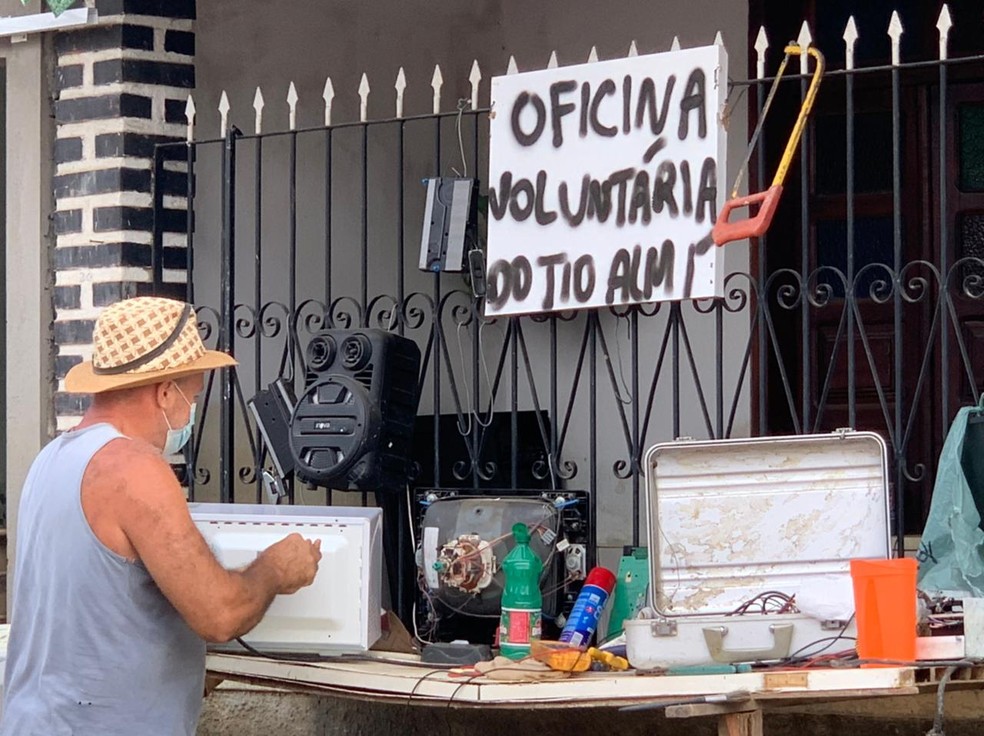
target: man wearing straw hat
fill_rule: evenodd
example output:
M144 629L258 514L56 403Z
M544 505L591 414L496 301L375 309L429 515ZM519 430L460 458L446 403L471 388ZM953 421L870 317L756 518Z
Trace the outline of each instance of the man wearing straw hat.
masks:
M204 349L191 305L167 299L143 297L122 301L105 309L95 325L93 359L73 367L65 379L66 391L93 394L93 402L79 426L48 444L33 463L23 489L19 511L11 628L6 666L2 736L78 734L98 736L194 734L203 696L205 641L227 641L252 629L277 594L290 594L313 581L321 555L319 545L292 534L266 550L245 570L227 572L217 561L190 518L182 490L164 457L178 452L189 438L206 371L236 365L229 355Z

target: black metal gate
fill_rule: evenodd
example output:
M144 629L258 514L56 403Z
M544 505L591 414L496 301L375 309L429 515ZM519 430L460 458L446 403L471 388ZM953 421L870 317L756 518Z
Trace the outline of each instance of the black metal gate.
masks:
M953 68L963 80L984 57L830 72L822 92L842 112L843 124L835 133L844 158L823 164L838 167L845 186L845 250L818 258L811 221L820 151L816 123L805 133L795 170L801 181L782 206L799 222L798 233L773 233L752 246L749 270L727 275L724 299L488 320L464 280L450 274L423 274L416 269L423 192L418 180L464 167L487 182L487 110L481 109L253 135L232 129L224 138L158 147L156 171L163 178L169 161L186 161L190 212L186 249L169 247L161 228L155 240L155 283L171 268L188 270L187 299L197 304L205 338L240 358L240 371L216 379L189 457L186 476L191 498L210 495L223 501L258 499L257 469L263 459L244 402L278 375L303 382L303 347L309 334L326 327L372 326L396 331L419 341L423 356L422 385L428 455L420 459L421 475L432 486L583 488L590 492L591 514L611 543L644 544L642 455L648 445L687 433L706 437L824 431L835 421L880 432L890 447L897 545L922 525L937 451L958 405L979 400L983 369L965 315L981 314L984 264L970 248L955 258L945 191L958 172L945 156L953 136L947 96ZM876 79L891 100L890 126L882 143L891 162L892 222L889 245L860 264L854 259L866 235L855 214L859 84L864 92ZM936 101L935 137L937 210L903 211L903 162L915 154L902 136L902 97L911 82ZM923 218L939 241L933 258L906 259L902 227L908 218ZM759 189L765 187L770 140L781 140L783 120L766 126L756 174ZM770 79L731 84L760 111ZM795 99L805 91L805 79L793 76L781 92ZM870 313L892 324L891 334L871 330ZM859 400L878 410L859 417ZM309 492L293 488L290 500L300 502ZM911 329L916 312L929 331ZM779 252L799 255L784 267Z

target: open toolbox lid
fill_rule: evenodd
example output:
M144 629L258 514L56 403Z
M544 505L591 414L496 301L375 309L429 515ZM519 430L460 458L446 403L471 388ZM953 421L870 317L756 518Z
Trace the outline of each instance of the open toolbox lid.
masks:
M645 456L650 568L650 604L663 617L728 614L753 597L770 590L792 595L823 575L849 574L849 559L891 557L886 446L876 433L841 430L830 434L701 441L682 440L654 445Z

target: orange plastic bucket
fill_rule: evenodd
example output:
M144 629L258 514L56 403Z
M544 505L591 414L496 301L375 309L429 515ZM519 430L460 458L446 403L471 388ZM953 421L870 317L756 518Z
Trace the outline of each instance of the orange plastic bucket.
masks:
M909 662L916 659L916 583L918 562L914 559L902 558L886 560L851 560L850 565L854 591L857 631L857 651L861 659L878 659Z

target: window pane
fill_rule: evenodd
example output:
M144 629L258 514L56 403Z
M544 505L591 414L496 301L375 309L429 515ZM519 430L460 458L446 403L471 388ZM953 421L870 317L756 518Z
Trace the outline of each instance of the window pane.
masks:
M893 260L893 222L891 217L859 218L855 220L854 265L856 284L856 295L860 298L866 297L873 282L885 279L888 274L884 269L873 268L861 276L856 276L864 267L873 264L887 264L890 268ZM818 266L834 267L847 277L847 233L846 222L842 220L826 220L817 222L817 244ZM844 297L843 283L837 275L827 272L821 274L820 282L830 286L834 295L838 297Z
M891 115L889 111L855 114L854 143L854 160L855 192L860 193L890 191L892 187L891 129ZM846 189L846 117L842 115L826 115L817 118L815 127L816 141L815 152L816 188L817 194L844 194Z
M958 230L958 258L974 257L984 260L984 214L963 214L959 217ZM984 268L975 264L964 266L962 273L964 279L971 275L984 276Z
M984 191L984 103L960 104L959 111L959 147L960 189L964 191Z

